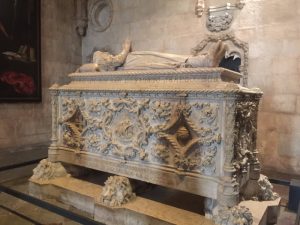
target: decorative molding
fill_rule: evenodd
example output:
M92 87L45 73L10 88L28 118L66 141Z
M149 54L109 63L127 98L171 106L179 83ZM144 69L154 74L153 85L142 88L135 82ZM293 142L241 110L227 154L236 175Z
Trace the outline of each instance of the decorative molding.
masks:
M89 3L88 9L89 15L89 19L91 27L94 31L101 32L105 31L110 25L112 21L113 15L113 8L111 0L90 0ZM99 15L102 13L105 17L106 18L103 18ZM105 19L103 20L101 22L101 19ZM107 10L105 13L104 10Z
M127 203L135 198L135 194L132 192L132 188L129 179L125 177L119 176L110 176L105 182L105 186L104 186L100 195L100 202L105 205L111 207L118 207L122 205Z
M128 70L112 71L92 72L76 73L72 73L68 75L73 81L114 81L125 80L129 81L132 80L139 81L141 80L150 82L152 80L184 80L195 79L199 80L220 81L232 81L235 83L239 82L243 76L239 73L224 68L218 67L213 68L181 68L177 69L145 70ZM198 45L193 49L193 54L196 53L195 49L197 49ZM204 49L209 42L208 40L203 47ZM199 49L200 52L203 49Z
M221 40L226 43L228 47L227 54L228 55L236 55L241 58L241 64L239 69L241 74L243 75L241 84L246 87L248 86L248 74L249 54L249 50L248 43L242 41L236 38L235 37L232 33L226 33L228 34L210 35L209 35L203 40L195 47L192 50L192 55L196 55L203 51L207 51L206 50L211 44Z

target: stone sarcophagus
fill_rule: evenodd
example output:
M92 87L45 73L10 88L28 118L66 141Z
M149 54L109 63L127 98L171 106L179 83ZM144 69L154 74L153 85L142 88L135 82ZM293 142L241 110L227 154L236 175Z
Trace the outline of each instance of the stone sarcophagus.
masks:
M260 173L260 166L257 159L256 140L256 123L259 100L262 94L259 89L250 89L239 86L240 74L221 68L178 68L180 69L91 72L76 73L70 74L71 83L61 86L55 85L51 88L52 96L52 113L53 117L52 132L52 143L49 149L49 161L59 161L128 177L160 185L177 189L207 197L207 207L214 208L209 204L227 207L232 207L238 204L240 195L250 198L258 193L254 187L249 191L247 187L250 181L258 181Z

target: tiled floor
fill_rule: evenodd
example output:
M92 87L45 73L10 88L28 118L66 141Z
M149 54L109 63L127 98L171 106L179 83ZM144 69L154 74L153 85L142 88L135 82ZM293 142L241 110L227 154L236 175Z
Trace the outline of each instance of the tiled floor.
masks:
M39 225L74 225L79 224L65 218L33 205L11 196L1 192L0 197L0 225L30 225L34 224ZM296 217L296 214L287 210L286 207L288 199L288 187L281 185L274 185L275 190L280 194L282 198L280 212L277 225L294 225ZM26 189L25 185L22 186L22 183L15 184L19 190Z

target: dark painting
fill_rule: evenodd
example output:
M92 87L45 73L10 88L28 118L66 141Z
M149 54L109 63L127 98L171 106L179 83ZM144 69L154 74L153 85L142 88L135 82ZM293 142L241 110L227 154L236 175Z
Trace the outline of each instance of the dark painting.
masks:
M41 88L40 65L40 0L0 0L0 102L33 101L41 101Z

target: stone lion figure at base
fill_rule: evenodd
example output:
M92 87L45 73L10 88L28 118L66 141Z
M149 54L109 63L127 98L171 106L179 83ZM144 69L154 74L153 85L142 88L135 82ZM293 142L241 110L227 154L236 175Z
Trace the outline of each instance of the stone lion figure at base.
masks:
M128 202L133 199L136 195L132 192L132 188L129 179L125 177L119 176L111 176L106 180L105 185L102 190L102 192L99 199L102 204L112 207L117 207L122 205Z
M33 170L33 174L30 179L30 180L41 181L46 181L48 180L57 178L62 177L70 176L70 174L68 174L66 170L61 163L57 162L51 162L47 159L42 159L44 160L41 160L37 167L34 169Z
M76 72L90 72L103 71L126 70L160 69L172 69L181 68L214 67L218 67L222 59L223 59L228 48L226 44L221 41L216 42L208 51L197 55L182 55L149 51L136 51L130 52L131 46L131 41L127 39L123 44L123 49L120 54L112 55L107 52L98 51L94 52L93 57L92 63L83 64Z

